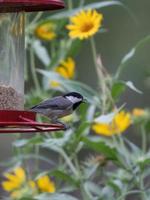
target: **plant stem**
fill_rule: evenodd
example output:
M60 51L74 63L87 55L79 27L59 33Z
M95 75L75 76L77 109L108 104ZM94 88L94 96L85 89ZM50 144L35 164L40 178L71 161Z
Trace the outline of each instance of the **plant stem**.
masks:
M72 0L68 0L68 6L69 10L72 10L73 8L73 4Z
M74 166L70 159L66 153L63 149L60 149L59 152L62 156L66 162L66 163L69 167L76 177L79 177L79 173L78 172Z
M30 55L31 69L32 76L35 87L38 92L39 94L40 92L41 91L39 82L36 71L35 63L35 59L33 49L31 46L30 51Z
M147 139L145 130L144 125L141 125L142 141L142 147L143 153L146 153L147 145Z
M78 172L80 179L80 189L82 197L83 200L91 200L91 199L87 193L84 187L84 180L82 178L82 173L80 167L79 161L77 156L75 154L74 158L77 170L78 170Z
M25 28L26 33L33 33L33 30L37 24L41 17L43 13L44 12L38 12L38 13L30 23L28 22L30 21L29 18L26 18L26 30Z
M110 82L106 82L109 80L105 79L110 77L105 75L107 74L103 73L106 72L105 68L104 68L99 55L99 58L97 55L95 42L93 36L90 40L92 52L93 58L95 69L96 70L99 82L99 86L101 90L101 96L102 112L104 115L105 111L108 111L107 107L108 108L110 108L110 105L107 105L108 102L111 102L111 106L113 106L114 108L115 104L114 106L114 101L111 94L111 91L108 84Z
M120 66L118 68L116 73L114 77L116 81L117 80L119 79L122 72L125 66L125 64L120 64Z
M84 185L81 181L80 188L80 189L82 197L83 200L92 200L89 196L85 190Z
M97 71L98 66L97 65L97 55L95 42L93 36L90 40L91 46L93 57L93 59L96 71ZM102 77L102 74L101 75ZM101 78L101 77L100 76L100 78Z
M85 200L92 200L89 196L85 190L84 185L84 183L82 179L82 175L80 171L80 168L77 157L75 157L75 160L77 169L75 168L71 160L68 156L64 150L60 149L59 153L62 155L66 162L66 163L69 167L76 177L78 179L80 179L80 188L82 196L82 199Z
M39 145L36 145L35 148L35 154L37 157L35 161L35 172L37 172L38 174L39 170L39 157L38 159L39 153Z
M141 171L141 175L139 175L140 177L140 184L141 196L141 200L147 200L147 198L146 194L144 190L145 190L144 187L143 173Z
M99 64L98 66L97 59L97 55L95 42L93 36L90 40L92 52L94 65L95 66L95 70L96 70L99 82L99 85L101 89L102 93L102 106L103 110L105 108L106 98L106 87L104 78L102 70L102 68Z
M124 152L124 156L127 164L128 164L128 168L132 169L131 168L131 163L129 157L130 159L130 154L126 146L125 145L124 140L122 135L121 137L120 133L118 136L120 145L123 152Z
M84 5L85 1L86 0L80 0L79 7L82 7Z
M52 41L50 45L50 49L51 57L54 58L56 54L55 45L55 41Z
M39 20L43 14L43 12L38 12L34 18L31 22L30 25L34 25L38 20L39 22Z

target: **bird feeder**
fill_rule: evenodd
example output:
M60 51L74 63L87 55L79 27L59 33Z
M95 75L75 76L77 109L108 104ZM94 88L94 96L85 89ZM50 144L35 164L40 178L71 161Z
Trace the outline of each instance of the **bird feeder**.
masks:
M24 111L24 72L25 50L25 36L24 32L25 28L25 12L42 11L60 9L64 7L64 4L62 0L0 0L0 133L28 132L37 132L59 130L65 128L61 125L57 125L44 123L38 123L36 120L36 114L30 111Z

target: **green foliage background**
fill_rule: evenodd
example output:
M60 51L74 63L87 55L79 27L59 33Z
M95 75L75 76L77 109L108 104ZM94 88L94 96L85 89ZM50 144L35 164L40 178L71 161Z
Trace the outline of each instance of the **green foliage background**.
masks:
M22 166L28 171L32 171L31 177L35 180L42 174L47 174L54 178L57 189L56 194L43 193L36 196L23 196L20 200L26 199L51 200L65 199L70 200L101 200L105 199L112 200L127 200L133 197L140 200L148 200L150 195L149 182L148 182L150 174L149 166L150 162L149 137L150 126L149 101L149 59L148 52L150 41L148 22L148 18L139 12L142 8L145 12L149 4L147 0L136 4L137 1L86 1L82 0L76 2L69 0L65 2L68 7L65 11L59 11L55 13L37 14L30 14L29 21L26 31L27 43L27 55L28 59L26 71L26 107L29 107L48 97L52 97L61 91L49 89L47 84L47 80L52 79L60 81L62 85L61 92L65 92L74 90L82 93L88 100L90 104L82 106L77 115L77 118L70 123L71 129L57 133L36 134L28 138L18 134L12 145L14 156L7 162L3 165L7 167L15 167L16 163ZM95 40L97 51L97 55L101 54L103 64L109 73L105 77L102 71L101 66L94 67L90 41L73 41L68 38L67 31L61 28L67 23L69 17L76 11L73 8L79 9L79 4L83 8L95 8L104 14L103 30L96 34ZM130 136L122 135L109 137L109 138L94 134L91 130L91 125L95 117L104 114L111 113L115 106L119 110L122 104L124 108L124 102L127 102L126 108L130 109L142 105L146 105L145 111L147 115L139 119L134 121L134 128L129 129ZM43 61L39 56L42 47L49 52L51 44L42 41L35 51L34 44L35 39L34 28L42 22L52 19L58 26L58 32L61 32L59 42L53 45L59 46L58 50L47 67ZM77 79L73 81L63 79L50 71L54 67L58 65L61 59L64 59L68 55L74 56L77 61ZM138 145L134 139L132 134L141 140ZM98 77L96 69L99 67L101 71ZM146 20L144 24L142 18ZM141 91L145 91L141 96ZM144 101L141 100L145 97Z

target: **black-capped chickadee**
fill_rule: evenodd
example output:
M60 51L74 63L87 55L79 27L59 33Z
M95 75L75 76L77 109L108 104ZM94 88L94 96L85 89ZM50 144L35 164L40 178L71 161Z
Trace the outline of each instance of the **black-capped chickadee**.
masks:
M86 102L82 95L76 92L71 92L64 95L55 97L41 102L40 104L36 105L30 109L30 110L34 112L39 113L46 116L51 119L52 122L55 123L62 123L58 121L58 118L60 118L68 115L72 113L81 103Z

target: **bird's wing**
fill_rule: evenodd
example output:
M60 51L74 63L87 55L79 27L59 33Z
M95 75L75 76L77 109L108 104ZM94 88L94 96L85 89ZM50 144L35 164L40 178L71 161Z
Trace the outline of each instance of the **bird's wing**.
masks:
M69 108L72 106L72 102L71 102L65 98L61 96L57 97L55 97L51 99L46 100L37 105L35 105L35 106L31 108L31 110L44 109L51 109L51 108L60 110L64 109Z

